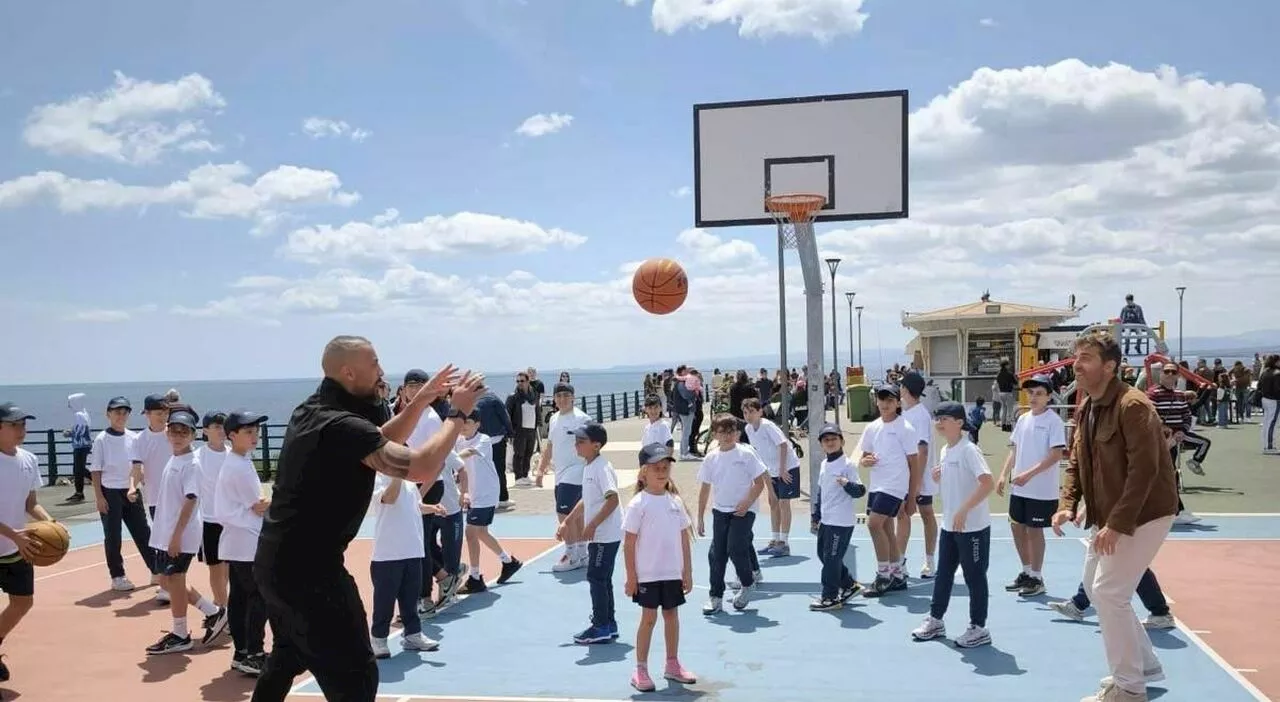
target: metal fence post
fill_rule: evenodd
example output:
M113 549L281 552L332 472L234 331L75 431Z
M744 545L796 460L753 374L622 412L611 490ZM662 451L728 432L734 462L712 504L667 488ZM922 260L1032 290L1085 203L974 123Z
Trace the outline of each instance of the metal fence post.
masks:
M610 396L610 421L615 421L619 418L617 416L616 405L616 395L611 393Z
M48 429L46 433L47 469L48 487L53 487L56 483L58 473L57 446L57 439L54 429Z

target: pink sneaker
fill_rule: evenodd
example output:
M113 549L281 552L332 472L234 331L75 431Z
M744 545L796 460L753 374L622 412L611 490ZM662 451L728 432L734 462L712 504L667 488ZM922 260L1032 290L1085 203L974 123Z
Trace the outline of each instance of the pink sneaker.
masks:
M631 677L630 682L633 688L641 692L651 692L657 689L647 670L642 668L637 668Z
M683 668L679 661L674 659L667 661L664 673L664 678L671 681L683 684L693 684L697 682L696 676L691 672Z

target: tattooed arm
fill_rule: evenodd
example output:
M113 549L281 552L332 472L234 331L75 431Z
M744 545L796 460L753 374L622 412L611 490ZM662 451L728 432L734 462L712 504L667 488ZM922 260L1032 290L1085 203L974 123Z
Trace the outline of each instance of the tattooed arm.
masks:
M442 429L434 434L423 446L416 450L412 450L401 444L388 441L367 455L362 462L365 466L388 476L407 479L415 482L427 484L434 483L443 468L448 452L452 450L462 427L462 419L453 418L445 420Z

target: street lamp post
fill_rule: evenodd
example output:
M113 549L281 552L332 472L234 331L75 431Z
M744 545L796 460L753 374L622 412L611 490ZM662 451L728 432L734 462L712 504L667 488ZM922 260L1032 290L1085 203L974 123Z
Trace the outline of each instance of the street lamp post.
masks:
M862 343L861 322L864 306L856 306L857 316L857 359L859 368L863 366L862 355Z
M853 310L853 302L857 292L847 291L845 294L848 304L849 320L848 328L849 338L850 367L854 365L854 339Z
M1178 338L1179 342L1178 347L1178 360L1183 361L1183 297L1186 290L1186 286L1179 286L1174 289L1177 291L1179 299L1179 317Z
M835 283L836 271L842 259L833 257L824 260L830 272L832 292L831 305L832 335L832 365L834 378L838 379L837 330L838 325L836 319L836 292ZM837 397L835 411L835 419L838 427L840 423L839 418L840 411L839 404Z

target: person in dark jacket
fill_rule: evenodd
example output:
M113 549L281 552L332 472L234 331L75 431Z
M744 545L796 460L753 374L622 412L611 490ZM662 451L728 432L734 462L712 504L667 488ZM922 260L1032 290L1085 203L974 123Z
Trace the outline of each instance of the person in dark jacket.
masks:
M1263 453L1268 454L1280 453L1275 442L1275 432L1277 424L1278 406L1280 406L1280 355L1272 354L1265 359L1258 381L1257 392L1260 397L1263 415L1261 426L1261 436Z
M528 476L531 465L531 459L538 441L538 405L539 397L531 385L531 378L528 373L518 373L516 379L516 389L507 397L505 405L512 428L512 448L513 452L512 467L516 486L521 487L531 486L532 482Z
M499 478L499 507L509 507L510 503L506 473L506 460L507 438L513 434L511 419L505 404L493 391L491 387L485 387L483 395L476 401L475 412L479 415L480 431L491 438L493 462Z

